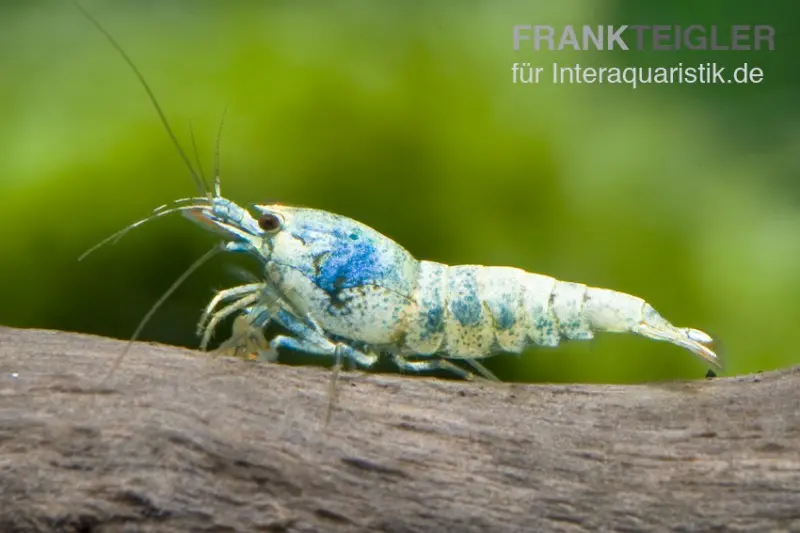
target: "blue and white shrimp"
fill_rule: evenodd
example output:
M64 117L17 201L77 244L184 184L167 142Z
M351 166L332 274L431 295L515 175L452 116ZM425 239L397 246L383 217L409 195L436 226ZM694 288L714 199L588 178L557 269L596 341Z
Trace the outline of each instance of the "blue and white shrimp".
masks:
M473 265L453 266L417 259L392 239L353 219L321 210L276 204L254 206L252 213L218 194L209 204L183 207L183 215L227 238L226 250L253 254L263 265L264 282L249 283L218 292L208 306L198 326L205 346L220 320L237 312L246 311L251 328L261 328L274 320L293 334L276 336L269 344L269 358L279 349L289 349L326 357L346 358L362 367L371 367L382 353L388 355L402 371L449 370L467 378L472 375L451 360L464 360L486 376L491 377L477 360L501 353L519 353L533 345L555 347L563 340L590 340L596 332L628 332L681 346L713 366L720 366L719 357L705 345L713 340L701 330L673 326L641 298L608 289L596 288L514 268Z

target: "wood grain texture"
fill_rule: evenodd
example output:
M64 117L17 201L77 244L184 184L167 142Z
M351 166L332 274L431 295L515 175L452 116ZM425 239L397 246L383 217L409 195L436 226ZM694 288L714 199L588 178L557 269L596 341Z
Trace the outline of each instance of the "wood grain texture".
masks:
M125 343L104 338L59 332L0 328L0 531L110 532L115 531L423 532L632 531L800 531L800 368L762 375L641 386L555 385L494 385L394 375L344 373L339 384L339 401L329 428L323 426L330 372L320 368L250 363L161 345L137 343L109 384L97 385Z

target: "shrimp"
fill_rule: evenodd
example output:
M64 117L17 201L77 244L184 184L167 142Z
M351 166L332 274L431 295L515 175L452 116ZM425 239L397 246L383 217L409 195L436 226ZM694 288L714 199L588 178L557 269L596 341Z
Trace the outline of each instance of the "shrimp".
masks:
M400 369L413 371L448 370L468 379L472 374L452 362L462 360L492 380L478 360L500 353L519 353L533 345L555 347L563 340L591 340L596 332L626 332L678 345L711 365L721 367L719 358L708 346L712 337L698 329L673 326L644 300L630 294L565 281L507 266L451 265L417 259L392 239L351 218L321 210L277 204L253 206L254 214L224 198L212 200L212 207L201 205L182 213L197 223L230 239L226 245L228 251L250 253L262 263L264 280L220 291L210 302L199 325L206 342L220 319L245 308L259 316L251 325L262 327L273 321L292 332L272 338L270 348L293 350L326 357L347 358L362 367L371 367L380 355L388 355ZM232 302L217 310L222 301Z

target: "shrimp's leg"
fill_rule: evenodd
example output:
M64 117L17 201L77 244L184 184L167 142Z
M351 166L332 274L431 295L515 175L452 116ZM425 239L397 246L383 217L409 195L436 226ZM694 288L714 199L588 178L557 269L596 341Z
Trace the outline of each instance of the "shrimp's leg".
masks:
M361 367L368 368L375 364L378 358L376 354L362 352L345 343L335 342L290 312L281 308L274 316L274 320L296 336L292 337L284 335L279 335L272 339L270 344L272 349L283 348L307 353L311 355L335 358L338 364L340 357L348 358Z
M259 300L260 296L258 293L253 293L243 297L215 312L204 328L200 346L202 350L206 349L216 326L223 320L232 314L251 306Z
M206 324L216 309L218 305L224 301L257 292L263 289L264 283L251 283L219 291L209 303L206 307L197 324L197 334L200 335L208 328Z
M411 361L399 354L393 354L392 358L397 367L402 371L407 371L418 372L442 370L451 372L466 380L474 380L476 376L472 372L468 371L445 359L417 360Z
M303 352L312 355L336 358L343 357L352 360L358 365L365 368L372 366L377 360L377 356L359 351L344 343L334 343L327 339L309 338L296 338L283 335L279 335L273 339L270 344L273 349L281 348Z
M475 369L481 376L490 381L500 382L501 380L496 376L492 372L476 359L470 358L465 358L464 361Z

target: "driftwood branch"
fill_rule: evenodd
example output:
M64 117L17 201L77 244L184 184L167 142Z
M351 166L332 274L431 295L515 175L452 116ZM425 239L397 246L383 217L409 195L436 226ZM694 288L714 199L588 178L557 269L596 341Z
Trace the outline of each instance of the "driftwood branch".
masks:
M454 532L583 531L800 531L800 369L753 376L641 386L502 386L391 375L344 373L339 382L339 399L329 427L323 427L330 373L326 369L254 363L159 345L136 344L110 383L98 385L123 342L84 335L0 328L0 531L227 531L313 532L317 531Z

